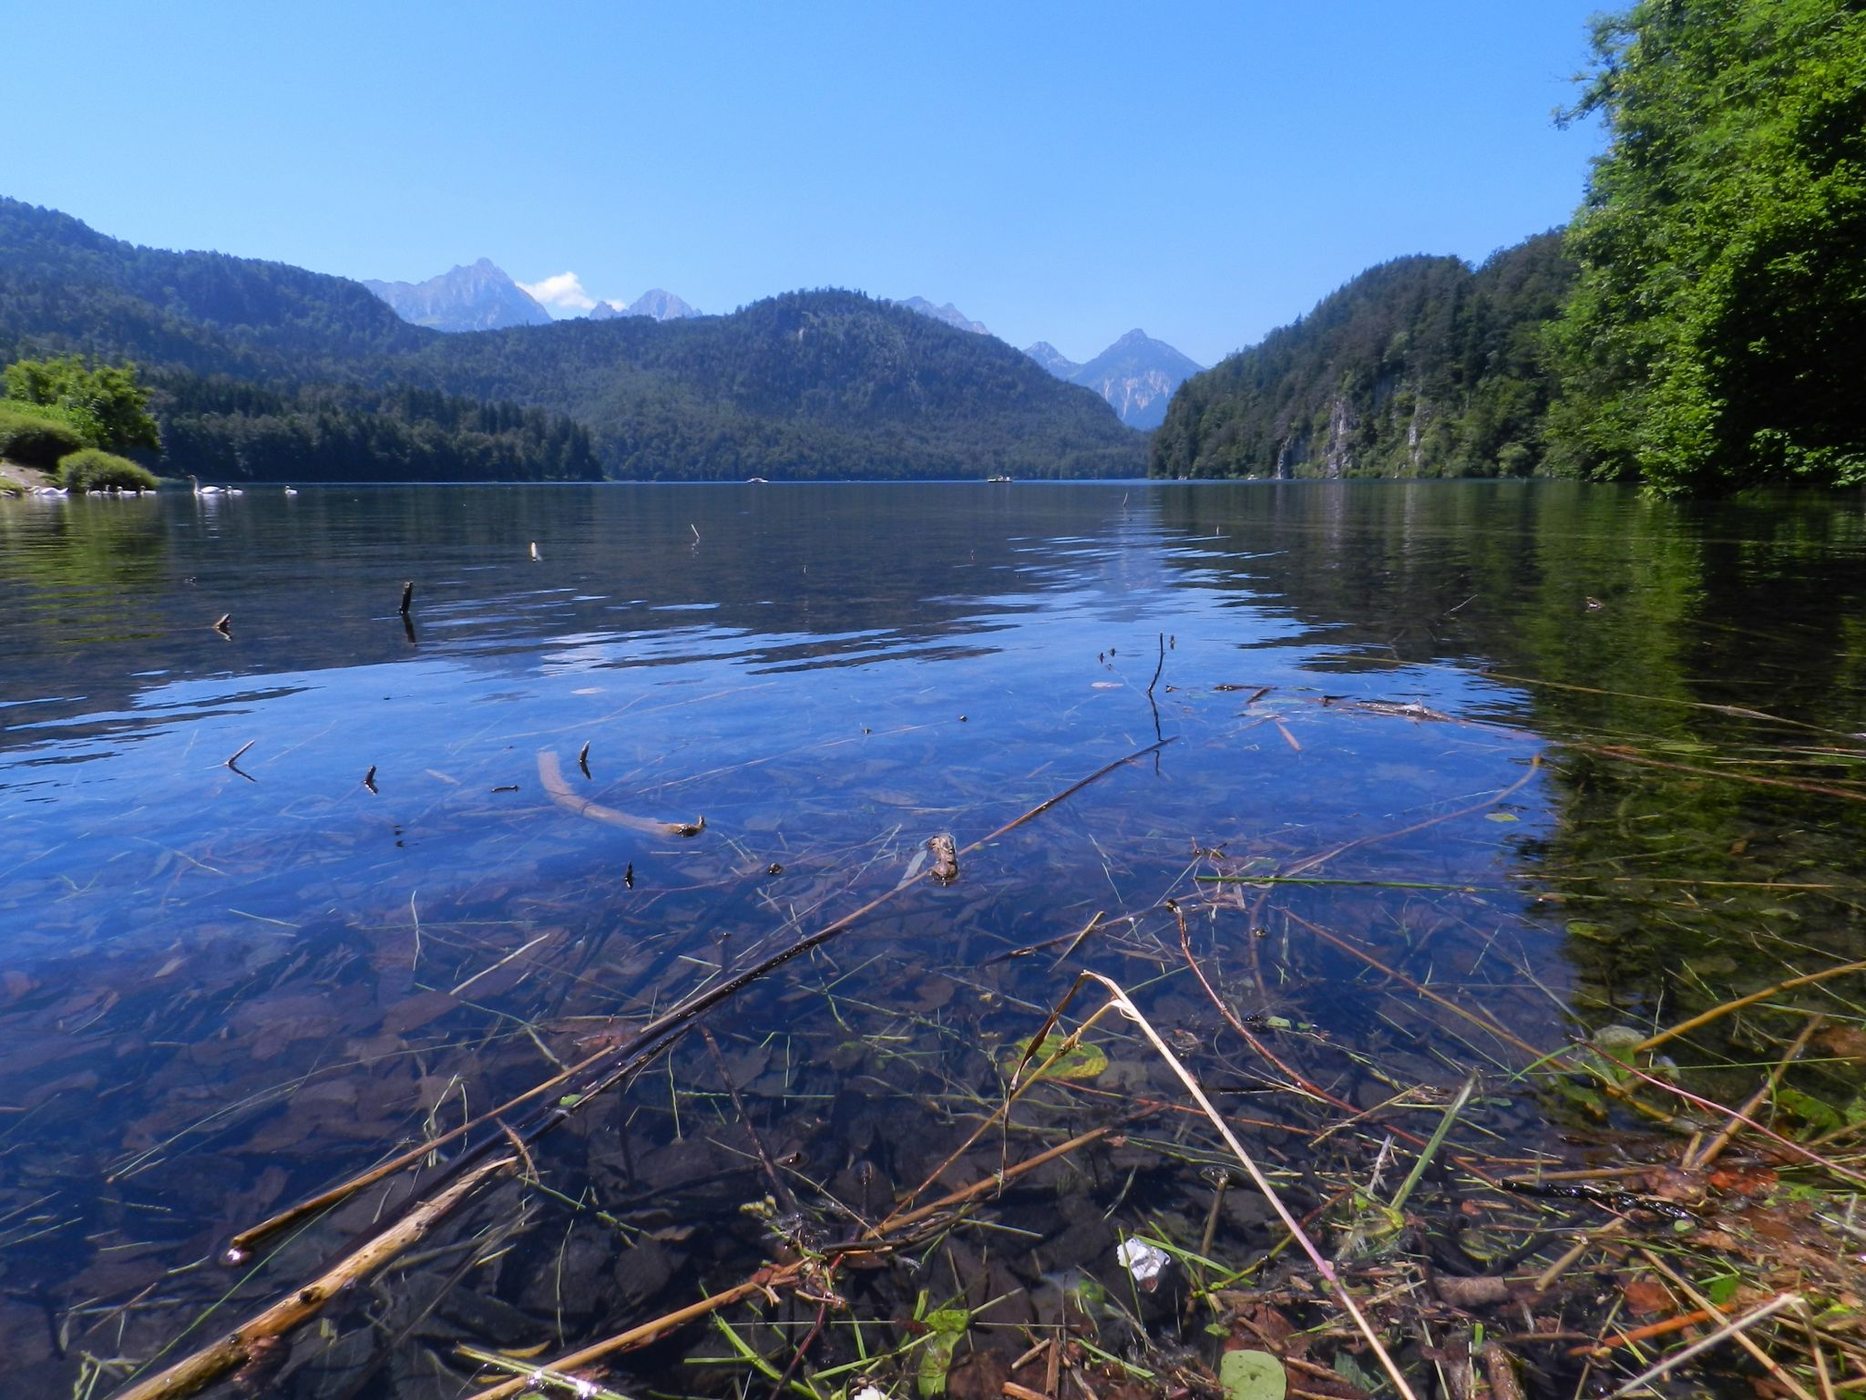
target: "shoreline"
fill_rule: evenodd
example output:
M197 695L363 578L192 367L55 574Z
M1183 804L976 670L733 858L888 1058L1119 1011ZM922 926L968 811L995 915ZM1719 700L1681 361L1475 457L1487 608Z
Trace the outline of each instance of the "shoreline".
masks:
M0 457L0 478L7 479L30 491L37 487L48 487L57 485L55 477L41 469L31 467Z

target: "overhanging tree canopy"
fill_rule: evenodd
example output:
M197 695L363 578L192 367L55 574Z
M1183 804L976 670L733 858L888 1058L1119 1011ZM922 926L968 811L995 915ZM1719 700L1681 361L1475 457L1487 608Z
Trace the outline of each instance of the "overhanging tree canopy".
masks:
M1555 339L1564 387L1552 417L1570 468L1595 477L1642 476L1660 491L1723 491L1779 478L1837 485L1866 481L1866 57L1866 6L1850 0L1643 0L1625 14L1595 23L1595 69L1572 116L1604 115L1612 143L1594 170L1587 199L1569 231L1569 247L1583 271Z

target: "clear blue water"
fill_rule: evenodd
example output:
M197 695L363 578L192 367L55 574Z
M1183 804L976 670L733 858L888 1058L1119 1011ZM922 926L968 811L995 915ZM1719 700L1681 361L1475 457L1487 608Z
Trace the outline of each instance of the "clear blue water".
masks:
M918 1180L965 1096L991 1095L1005 1048L1034 1033L1083 967L1115 977L1190 1045L1213 1046L1217 1012L1184 965L1172 900L1219 994L1340 1095L1375 1102L1362 1069L1442 1088L1473 1066L1499 1073L1608 1021L1652 1022L1779 974L1782 944L1757 945L1760 922L1813 960L1862 955L1858 866L1866 692L1866 535L1859 501L1758 503L1693 513L1601 487L1462 483L1014 485L251 489L240 497L0 502L0 1284L0 1329L33 1384L68 1389L81 1352L147 1356L231 1280L205 1267L234 1229L528 1085L589 1046L901 884L941 832L965 847L1109 763L1138 756L963 860L956 884L914 883L827 947L753 984L708 1020L774 1148L793 1145L825 1182L874 1161L897 1189ZM738 1203L764 1189L752 1158L683 1160L695 1121L726 1122L717 1066L691 1038L556 1162L561 1195L617 1198L733 1236ZM1496 1131L1553 1143L1558 1114L1519 1087L1500 1095ZM402 1342L361 1394L448 1394ZM313 1234L264 1259L240 1296L265 1297L332 1242ZM644 1306L623 1278L607 1300L550 1324L572 1341ZM1509 1035L1474 1029L1407 992L1395 973L1494 1019ZM1117 1046L1119 1092L1170 1093L1160 1068ZM1263 1067L1224 1050L1205 1069L1240 1093L1259 1092ZM674 1264L666 1296L736 1258L724 1243ZM532 1317L552 1312L515 1273L487 1291ZM294 1371L301 1394L338 1393L330 1356ZM628 1172L605 1177L602 1135L632 1133ZM570 1228L548 1219L531 1276ZM172 1304L111 1312L146 1289Z

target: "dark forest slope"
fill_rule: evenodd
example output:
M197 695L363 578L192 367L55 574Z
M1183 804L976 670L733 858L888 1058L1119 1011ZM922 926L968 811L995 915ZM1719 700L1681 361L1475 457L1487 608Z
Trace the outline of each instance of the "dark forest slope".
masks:
M1309 315L1181 385L1153 442L1152 474L1195 477L1282 477L1522 475L1539 469L1545 453L1544 424L1553 384L1542 358L1542 327L1558 313L1574 275L1555 232L1500 251L1475 270L1456 258L1414 256L1375 266L1321 301Z

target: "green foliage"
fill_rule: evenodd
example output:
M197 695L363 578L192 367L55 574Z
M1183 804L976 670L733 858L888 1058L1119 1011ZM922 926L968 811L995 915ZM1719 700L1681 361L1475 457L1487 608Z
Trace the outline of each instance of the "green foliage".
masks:
M86 440L83 434L58 412L35 405L17 404L0 398L0 458L10 459L24 465L49 470L64 456L85 446Z
M138 384L136 369L132 365L88 367L78 356L67 356L43 360L18 359L4 368L4 393L8 400L54 408L84 436L89 445L106 449L159 448L161 443L157 425L147 412L148 392Z
M1558 312L1573 276L1557 235L1549 232L1497 253L1475 271L1455 258L1407 257L1372 268L1320 302L1308 316L1181 385L1154 440L1150 470L1154 475L1208 477L1528 475L1542 468L1545 452L1543 427L1552 386L1541 352L1541 330Z
M1563 468L1595 479L1640 476L1662 492L1701 493L1781 480L1841 485L1866 481L1866 401L1858 391L1866 365L1866 10L1848 0L1643 0L1624 14L1595 22L1593 74L1573 114L1604 116L1611 137L1567 241L1582 270L1573 299L1554 336L1563 385L1551 419Z
M69 454L59 460L57 472L60 484L70 491L107 490L154 490L160 485L154 475L131 460L100 449L87 447Z

